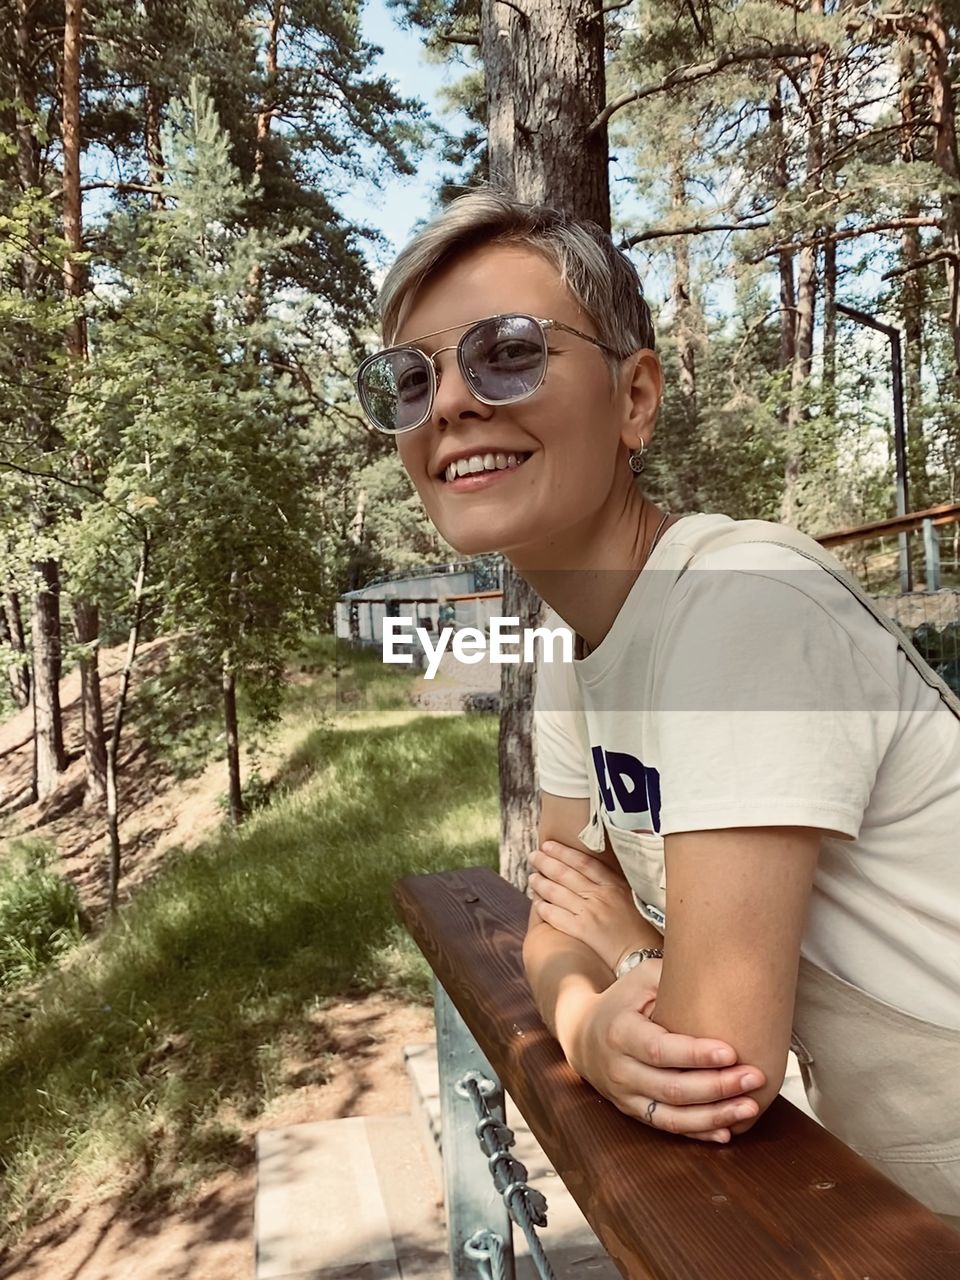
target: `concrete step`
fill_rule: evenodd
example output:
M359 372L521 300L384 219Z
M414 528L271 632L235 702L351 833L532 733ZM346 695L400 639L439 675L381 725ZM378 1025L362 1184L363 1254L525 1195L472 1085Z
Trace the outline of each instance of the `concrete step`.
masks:
M259 1132L257 1139L257 1190L255 1216L255 1280L426 1280L450 1280L441 1205L416 1125L410 1116L390 1115L324 1121Z

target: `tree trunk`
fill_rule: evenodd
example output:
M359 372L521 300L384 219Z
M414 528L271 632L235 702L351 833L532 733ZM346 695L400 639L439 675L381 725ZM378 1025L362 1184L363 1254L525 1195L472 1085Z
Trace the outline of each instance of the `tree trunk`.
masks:
M796 315L796 297L794 277L794 261L792 251L781 251L779 255L780 305L780 348L778 366L780 370L792 369L795 352ZM787 146L783 128L783 109L780 84L778 79L774 95L769 101L768 108L774 150L773 173L773 186L779 200L787 192L789 182L787 159ZM781 421L786 423L787 407L785 401L780 410Z
M279 37L284 19L285 0L272 0L270 16L268 21L265 54L265 81L263 95L257 115L254 173L259 180L263 172L266 162L266 149L276 105L275 98L277 88ZM247 289L247 320L251 323L259 317L262 307L263 265L258 262L251 267Z
M802 426L808 416L804 400L812 369L818 283L817 268L818 256L816 247L806 246L800 250L797 289L795 343L791 377L790 396L786 422L786 458L780 518L786 524L796 524L799 516L799 484L803 453ZM807 96L808 136L806 162L807 196L822 186L823 137L822 132L823 81L825 62L824 54L814 54L811 59ZM810 13L823 14L823 0L810 0Z
M31 609L32 695L34 711L34 754L33 787L36 799L43 800L56 789L59 774L65 767L59 688L61 661L59 594L59 569L54 558L43 558L32 566L38 584ZM36 39L36 7L31 0L16 0L15 55L14 87L16 104L17 174L21 190L26 192L39 187L39 149L35 129L36 89L32 64ZM38 234L32 227L20 257L21 291L28 307L38 295L40 268L40 245L34 241ZM52 431L38 414L27 412L22 425L40 454L52 447ZM41 487L34 497L31 521L39 542L47 535L53 521L46 495ZM21 355L25 372L40 362L32 339L26 339Z
M143 539L134 593L134 615L129 634L126 654L114 713L112 729L106 745L106 800L108 855L108 893L110 911L116 911L119 881L121 870L121 847L119 833L118 764L121 737L133 667L136 655L143 615L145 582L149 564L150 538L148 534Z
M223 706L229 781L229 801L231 822L237 827L242 823L244 816L244 804L241 786L238 724L236 696L236 681L231 650L226 650L223 657L222 676Z
M59 570L56 560L46 559L33 566L41 584L35 594L32 615L33 698L34 720L34 772L36 799L43 800L56 790L60 774L66 767L59 689L61 670L61 638Z
M87 274L79 257L83 251L80 170L81 148L80 114L81 32L84 0L65 0L64 17L62 128L63 156L63 229L68 251L64 263L64 294L70 308L66 334L66 344L73 378L81 370L87 356L86 322L83 308ZM106 795L106 753L100 685L98 648L99 614L96 604L75 598L73 608L75 634L82 647L79 663L81 683L81 703L86 774L84 804L100 803ZM89 469L84 457L75 459L79 471L86 473Z
M590 129L605 103L604 30L601 0L538 0L518 6L482 0L480 47L486 82L490 182L524 201L545 203L610 230L607 129ZM537 845L538 803L532 735L532 713L535 677L533 665L521 663L501 666L499 752L501 832L501 873L514 883L525 887L527 854ZM518 617L521 628L538 624L542 606L534 591L505 562L503 600L504 616Z
M9 591L0 607L0 614L3 618L5 635L14 654L20 657L15 658L8 671L11 695L15 705L22 709L30 705L31 693L31 680L19 596L16 591Z
M942 195L942 229L944 248L951 256L945 260L949 300L949 320L954 356L954 378L960 381L960 197L955 193L960 177L957 148L956 125L950 67L951 46L940 0L926 9L926 36L931 125L934 131L933 159L948 180L951 188Z
M904 274L901 278L901 310L904 339L903 357L907 454L911 504L914 509L924 509L931 503L922 397L924 286L923 270L917 267L922 251L919 227L904 227L901 233L901 251ZM900 160L908 165L916 160L917 123L913 94L915 78L915 51L905 36L900 59L900 105L901 111ZM914 200L905 207L906 218L920 218L920 203Z
M688 425L695 430L698 419L696 364L696 329L691 291L689 240L685 235L672 238L672 250L674 262L674 288L673 295L674 311L673 334L677 349L679 389L687 407ZM682 161L675 161L671 166L670 184L672 212L682 211L686 203L686 177Z
M104 724L98 662L99 614L97 606L83 600L76 600L73 607L73 620L76 639L82 647L78 662L81 680L81 705L85 768L84 805L98 804L105 799L107 766Z

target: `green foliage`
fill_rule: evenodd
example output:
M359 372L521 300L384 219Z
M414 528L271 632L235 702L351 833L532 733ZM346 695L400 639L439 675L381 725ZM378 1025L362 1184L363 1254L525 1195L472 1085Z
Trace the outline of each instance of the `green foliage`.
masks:
M0 1146L9 1216L19 1225L42 1214L73 1177L116 1180L125 1173L141 1198L173 1194L199 1176L239 1157L230 1117L260 1115L273 1096L304 1082L303 1059L311 1080L321 1079L334 1051L323 1010L332 997L371 989L424 998L428 991L426 966L396 926L390 886L398 876L464 865L495 865L497 854L496 721L494 717L431 717L383 706L405 700L411 678L370 655L339 653L329 637L310 642L303 657L323 671L293 688L287 726L294 744L270 801L236 833L228 832L171 863L91 946L82 966L71 965L39 986L28 1020L0 1014ZM348 686L359 696L345 716L337 685Z
M0 868L0 992L20 985L40 972L52 961L75 946L82 934L82 916L76 889L70 881L47 870L46 863L54 851L44 842L34 839L22 839L11 842L8 856Z

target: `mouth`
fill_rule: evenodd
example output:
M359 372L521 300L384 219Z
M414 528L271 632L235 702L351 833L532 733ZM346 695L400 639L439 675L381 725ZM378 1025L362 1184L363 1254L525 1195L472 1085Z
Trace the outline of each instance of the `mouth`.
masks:
M453 483L464 477L473 477L495 472L516 470L532 456L529 452L479 452L452 461L439 474L439 478L446 483Z

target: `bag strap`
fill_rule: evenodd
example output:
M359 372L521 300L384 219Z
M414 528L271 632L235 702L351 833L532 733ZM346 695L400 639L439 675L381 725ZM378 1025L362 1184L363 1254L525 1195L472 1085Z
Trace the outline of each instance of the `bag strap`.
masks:
M807 535L786 526L759 520L734 521L731 526L711 527L691 539L689 544L692 554L681 569L679 576L695 564L699 557L732 546L765 543L792 550L826 570L835 580L848 589L885 629L892 634L905 656L928 686L935 690L951 712L960 720L960 699L947 683L929 665L898 625L883 613L848 570L828 551Z

